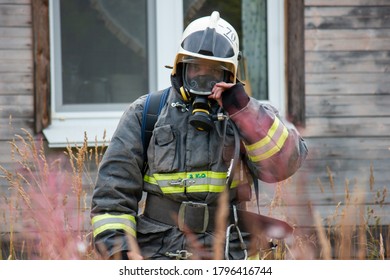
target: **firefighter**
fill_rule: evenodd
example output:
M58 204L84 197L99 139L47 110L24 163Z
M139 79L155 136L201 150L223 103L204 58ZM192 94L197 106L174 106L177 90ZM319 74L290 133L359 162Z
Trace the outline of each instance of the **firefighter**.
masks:
M301 165L307 154L306 144L294 128L289 128L281 121L275 108L248 96L237 77L238 61L240 57L238 36L234 28L219 16L217 11L208 16L193 21L185 30L172 69L169 94L155 124L148 148L144 151L142 140L142 124L146 95L132 103L122 117L100 164L92 201L91 213L95 248L104 258L117 259L165 259L212 258L217 225L237 225L236 230L225 228L227 233L224 257L230 259L245 259L250 238L249 226L239 228L241 215L237 215L237 211L245 212L244 202L251 199L252 174L257 179L270 183L284 180L294 174ZM226 221L217 220L219 198L224 191L228 192L227 214ZM139 207L141 199L146 197L144 207ZM148 163L145 169L145 154Z

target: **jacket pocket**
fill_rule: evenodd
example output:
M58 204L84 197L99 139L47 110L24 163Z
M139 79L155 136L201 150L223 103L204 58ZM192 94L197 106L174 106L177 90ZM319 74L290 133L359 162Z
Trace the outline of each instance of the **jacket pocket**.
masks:
M160 127L156 127L153 132L153 135L151 141L153 144L150 151L148 151L149 163L152 168L155 172L169 172L175 170L175 166L174 165L175 161L176 149L176 138L174 134L170 125L165 125Z

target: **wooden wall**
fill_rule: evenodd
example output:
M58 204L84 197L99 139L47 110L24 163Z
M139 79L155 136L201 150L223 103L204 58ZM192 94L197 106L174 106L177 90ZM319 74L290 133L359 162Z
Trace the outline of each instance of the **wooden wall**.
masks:
M0 145L3 146L3 142L11 139L15 132L19 134L21 127L32 131L34 112L33 85L33 64L32 41L31 16L31 7L30 0L0 0Z
M390 83L389 75L390 69L390 0L305 0L305 61L306 127L301 131L309 146L309 157L304 166L294 178L300 186L296 187L305 199L301 199L302 208L306 205L321 212L322 218L334 214L338 205L346 205L346 192L352 193L355 188L362 189L365 195L365 211L369 207L375 209L374 213L379 215L383 223L390 224L390 200L386 194L386 190L390 185ZM313 223L310 219L302 218L303 223ZM385 196L384 204L379 203L381 196ZM302 212L310 212L305 208Z

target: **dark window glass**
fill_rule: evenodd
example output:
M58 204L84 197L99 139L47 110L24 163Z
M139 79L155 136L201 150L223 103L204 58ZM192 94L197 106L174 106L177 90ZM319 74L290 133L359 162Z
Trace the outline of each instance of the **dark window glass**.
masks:
M148 89L147 15L146 1L142 0L82 0L60 0L60 7L62 78L62 105L129 103L142 94L146 93Z

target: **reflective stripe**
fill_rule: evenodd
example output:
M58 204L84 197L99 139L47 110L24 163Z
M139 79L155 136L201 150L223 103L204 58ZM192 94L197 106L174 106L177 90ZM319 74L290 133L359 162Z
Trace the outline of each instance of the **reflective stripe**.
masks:
M105 214L96 216L92 218L93 234L94 237L106 230L112 230L121 229L135 237L136 235L136 221L134 216L126 214L120 215L112 215L107 213Z
M209 192L218 193L223 191L226 186L227 172L199 171L197 172L190 172L168 173L161 174L159 173L153 174L153 176L144 175L144 181L149 184L159 186L164 194L186 193ZM233 180L232 189L238 185L238 180Z
M278 118L275 118L274 122L265 137L259 141L255 143L250 145L246 145L246 150L247 148L249 158L254 162L256 162L267 159L275 154L280 151L289 135L287 128L284 125Z
M222 192L226 186L224 185L191 185L193 186L185 187L180 186L176 187L160 187L164 194L168 194L183 193L185 192L188 193L207 192L218 193Z
M144 182L154 185L158 185L156 180L152 177L147 175L145 175L144 178Z

